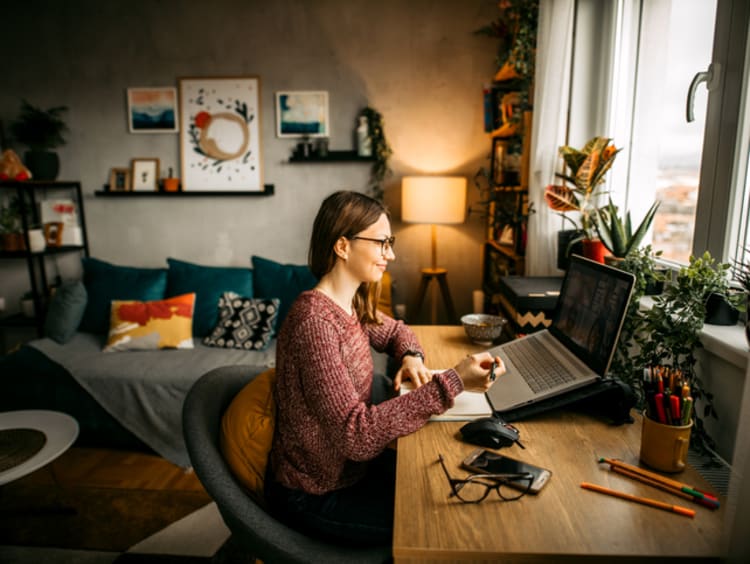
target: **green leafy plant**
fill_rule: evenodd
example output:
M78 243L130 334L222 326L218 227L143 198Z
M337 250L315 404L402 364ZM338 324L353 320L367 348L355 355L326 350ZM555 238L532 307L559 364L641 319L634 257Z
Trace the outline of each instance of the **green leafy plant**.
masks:
M20 206L17 197L13 197L6 203L0 206L0 233L8 234L21 232Z
M626 314L610 369L610 373L624 381L632 388L636 395L639 409L644 407L644 395L642 387L642 368L636 354L638 350L636 339L639 333L643 332L645 318L640 302L641 298L645 296L650 284L665 281L666 275L659 267L657 261L661 257L662 251L653 251L651 244L636 249L631 252L616 266L620 269L632 273L635 278L632 296Z
M617 208L609 197L608 204L605 208L597 210L598 219L595 223L596 230L603 244L615 257L624 258L638 248L652 223L660 202L655 202L648 211L634 233L632 226L630 212L626 213L624 220L620 215Z
M692 390L693 399L703 401L703 417L717 417L713 402L713 395L705 389L696 369L697 360L696 351L701 347L700 334L706 314L706 303L710 293L717 293L724 296L730 304L740 310L744 309L743 296L731 293L728 273L730 264L717 262L707 250L701 257L690 257L689 264L679 269L673 283L667 285L663 293L655 297L653 306L643 314L642 323L635 335L635 341L639 348L635 365L641 369L651 366L664 365L680 370ZM701 418L695 413L695 433L696 443L714 447L714 441L707 435Z
M368 106L361 111L360 115L366 116L368 124L369 134L372 144L372 148L375 161L372 166L368 186L371 195L376 199L382 201L384 194L384 181L392 172L389 166L389 160L392 154L392 150L385 136L384 127L384 121L382 116L378 111L373 108Z
M64 135L69 131L63 118L63 116L67 110L67 106L59 106L44 110L34 107L23 99L19 117L10 124L10 130L15 140L33 150L50 150L65 144Z
M498 44L496 62L498 70L507 65L520 77L533 78L537 37L539 4L538 0L500 0L498 4L499 12L497 18L488 25L480 28L475 33L499 39Z
M559 151L569 172L554 174L566 184L556 185L548 185L545 189L544 198L549 208L557 212L566 220L570 221L575 229L580 229L589 240L596 236L596 223L598 219L597 202L599 197L606 193L602 189L605 175L612 166L620 149L616 149L609 138L601 137L593 137L580 150L570 146L560 146ZM567 215L568 212L578 212L580 217L579 223Z

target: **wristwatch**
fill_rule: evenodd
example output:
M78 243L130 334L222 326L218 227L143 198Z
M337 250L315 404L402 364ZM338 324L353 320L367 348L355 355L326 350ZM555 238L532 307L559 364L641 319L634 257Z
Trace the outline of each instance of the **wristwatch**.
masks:
M403 362L404 357L408 356L412 356L420 358L423 363L425 359L424 354L416 350L408 350L402 355L401 360Z

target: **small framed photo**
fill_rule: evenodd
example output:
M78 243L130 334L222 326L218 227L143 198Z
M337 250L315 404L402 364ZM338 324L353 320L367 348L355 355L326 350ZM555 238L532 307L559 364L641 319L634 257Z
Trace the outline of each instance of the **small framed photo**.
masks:
M109 191L114 192L130 191L131 189L130 180L131 170L127 168L112 168L110 173L109 182Z
M281 91L276 93L276 113L277 137L330 137L329 116L328 91Z
M173 87L155 87L151 88L127 88L128 114L129 133L170 133L179 131L177 90Z
M150 159L142 158L140 159L133 159L131 163L132 187L132 191L158 191L159 165L159 159Z

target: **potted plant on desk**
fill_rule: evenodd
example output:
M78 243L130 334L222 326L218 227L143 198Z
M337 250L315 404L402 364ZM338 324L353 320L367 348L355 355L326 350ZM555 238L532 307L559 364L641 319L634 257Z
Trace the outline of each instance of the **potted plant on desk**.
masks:
M582 233L568 243L568 247L578 241L582 241L584 256L604 263L605 247L597 237L596 224L599 219L598 200L605 193L602 189L606 172L610 169L619 150L610 143L611 139L603 137L594 137L587 142L581 150L568 146L560 146L559 151L570 173L554 173L565 183L546 186L544 198L550 208L560 214L563 219L568 221ZM578 212L579 222L568 216L567 212Z
M679 269L673 282L667 285L663 293L655 297L652 308L642 312L642 319L633 338L639 350L635 358L635 363L642 375L634 374L634 378L642 377L643 368L658 366L667 366L679 371L690 388L694 402L702 402L702 417L717 416L713 404L713 395L705 389L696 369L697 360L696 351L701 348L700 333L706 319L708 298L711 293L718 293L737 309L744 309L743 295L730 292L727 274L730 265L716 262L706 251L702 257L690 257L690 264ZM693 436L697 438L696 445L706 445L713 448L714 442L707 434L701 417L694 411L695 426Z

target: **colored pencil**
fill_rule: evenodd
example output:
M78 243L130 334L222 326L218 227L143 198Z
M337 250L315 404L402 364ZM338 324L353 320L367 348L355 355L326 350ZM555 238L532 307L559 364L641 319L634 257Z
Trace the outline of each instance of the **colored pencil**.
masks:
M718 509L720 502L705 498L701 498L673 487L617 466L611 466L612 471L640 482L688 500L711 509Z
M695 516L695 511L691 509L658 501L653 499L636 496L587 482L582 482L580 487L593 491L607 495L642 504L692 518Z

